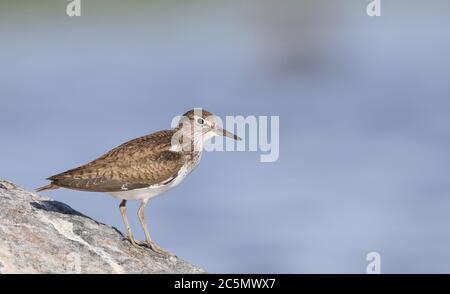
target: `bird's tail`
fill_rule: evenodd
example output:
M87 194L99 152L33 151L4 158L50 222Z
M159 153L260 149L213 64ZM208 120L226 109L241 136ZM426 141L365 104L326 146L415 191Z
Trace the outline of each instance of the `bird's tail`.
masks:
M40 188L36 189L36 192L42 192L40 191L51 190L57 189L61 188L57 185L53 183L51 183L47 185Z

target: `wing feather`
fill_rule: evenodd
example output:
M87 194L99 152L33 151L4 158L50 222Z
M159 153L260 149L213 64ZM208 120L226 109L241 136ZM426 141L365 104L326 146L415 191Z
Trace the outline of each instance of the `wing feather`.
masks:
M57 186L79 190L101 192L113 192L143 188L164 182L169 182L176 177L178 172L185 163L182 154L178 152L170 151L171 141L173 131L162 131L130 141L112 150L96 160L82 166L48 178Z

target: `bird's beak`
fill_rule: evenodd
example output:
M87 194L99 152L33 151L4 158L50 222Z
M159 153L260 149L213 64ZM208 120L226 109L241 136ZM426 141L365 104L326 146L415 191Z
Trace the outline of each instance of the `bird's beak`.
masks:
M214 131L218 136L223 136L231 138L237 141L241 141L242 139L238 136L221 128L215 128Z

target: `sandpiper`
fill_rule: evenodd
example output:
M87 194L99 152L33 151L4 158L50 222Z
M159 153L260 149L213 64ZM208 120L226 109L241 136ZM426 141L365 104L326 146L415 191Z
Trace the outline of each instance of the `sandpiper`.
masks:
M129 241L136 246L146 245L157 253L169 254L153 242L144 219L144 209L149 200L165 192L179 184L198 164L201 158L204 142L215 136L225 136L237 140L241 140L239 137L221 128L212 113L201 109L193 109L184 114L175 129L159 131L127 142L113 149L97 159L84 165L50 177L51 184L38 189L37 192L62 188L66 188L75 190L97 192L105 192L110 194L121 201L119 207L128 236ZM138 210L138 216L145 234L145 243L135 240L127 218L126 207L127 200L139 200L141 203Z

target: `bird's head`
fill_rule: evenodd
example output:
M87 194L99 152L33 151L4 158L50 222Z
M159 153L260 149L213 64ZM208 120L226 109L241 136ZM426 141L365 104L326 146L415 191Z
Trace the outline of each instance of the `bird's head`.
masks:
M206 110L200 108L196 108L189 111L184 114L180 120L177 129L181 130L184 136L192 140L203 143L213 137L218 136L223 136L231 138L240 142L241 138L234 134L220 127L220 125L216 117L210 112Z

